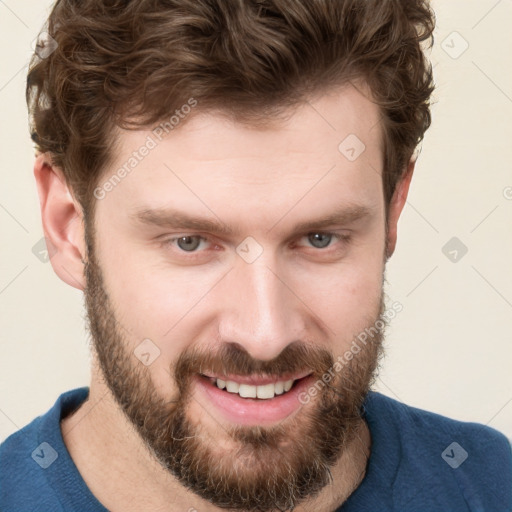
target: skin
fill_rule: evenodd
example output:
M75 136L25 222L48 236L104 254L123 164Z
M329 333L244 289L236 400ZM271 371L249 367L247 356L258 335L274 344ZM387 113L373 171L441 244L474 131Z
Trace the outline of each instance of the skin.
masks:
M351 340L378 316L386 258L392 255L396 244L398 218L405 203L414 166L412 161L395 191L386 220L382 183L382 150L378 108L354 86L343 86L315 98L297 109L285 120L256 128L239 124L217 114L199 113L168 134L122 181L95 204L95 247L107 290L130 353L144 338L154 340L162 354L146 369L157 394L167 400L176 395L176 386L169 381L169 367L191 346L213 351L226 342L237 342L254 360L271 361L298 339L330 352L334 358L348 350ZM76 413L61 422L65 445L91 491L110 510L221 510L184 487L151 456L112 396L94 353L89 398ZM49 155L39 155L34 168L40 199L44 234L58 250L50 262L61 280L81 290L85 289L84 263L87 259L82 211L58 168L52 166ZM371 442L369 431L362 419L355 435L330 471L334 481L294 510L331 512L351 494L363 477ZM206 217L238 230L237 234L227 235L146 225L134 220L133 215L145 209L171 206L193 216ZM188 420L200 424L211 440L229 452L232 441L224 432L233 426L196 388L187 410ZM357 220L297 234L296 224L326 217L339 208L363 207L367 214ZM146 140L151 131L120 132L116 159L103 178L108 179ZM356 134L367 148L353 163L337 149L348 134ZM254 262L248 264L235 250L250 235L264 251ZM180 249L176 241L165 245L162 240L195 234L206 238L193 255ZM319 231L351 236L348 242L334 237L329 248L317 249L306 236ZM295 414L304 414L316 405L314 399Z

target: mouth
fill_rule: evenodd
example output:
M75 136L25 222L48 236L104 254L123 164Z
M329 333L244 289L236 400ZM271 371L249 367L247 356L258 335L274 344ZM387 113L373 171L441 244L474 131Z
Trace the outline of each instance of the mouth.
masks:
M215 414L223 417L231 423L249 425L268 425L283 420L300 409L303 405L299 399L300 394L314 381L312 372L305 372L301 374L259 377L244 377L232 375L209 375L201 374L197 375L196 382L201 397L205 398L204 404Z
M311 374L290 378L278 377L268 377L264 378L227 376L219 377L202 375L209 379L211 383L219 389L229 393L236 394L242 398L249 398L263 400L268 400L287 393L301 380Z

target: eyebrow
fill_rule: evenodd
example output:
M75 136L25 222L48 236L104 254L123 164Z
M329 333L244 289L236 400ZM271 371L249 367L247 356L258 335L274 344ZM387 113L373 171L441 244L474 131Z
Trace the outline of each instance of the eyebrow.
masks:
M240 235L241 229L230 227L218 219L192 216L182 211L171 208L140 208L129 214L129 218L140 224L172 229L201 231L228 236L235 236ZM346 206L323 217L298 223L293 230L295 234L315 230L325 229L330 226L338 226L351 224L371 214L372 210L362 205ZM272 230L284 217L272 226L268 231Z

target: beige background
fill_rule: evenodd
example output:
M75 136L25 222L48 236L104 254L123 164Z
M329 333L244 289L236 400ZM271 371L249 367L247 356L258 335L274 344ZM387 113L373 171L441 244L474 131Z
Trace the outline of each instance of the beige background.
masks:
M438 88L433 113L433 126L425 138L409 200L400 223L398 249L388 267L388 295L403 304L403 310L392 322L386 342L387 354L376 389L401 401L451 417L491 425L512 438L512 174L512 66L509 58L512 48L512 0L438 0L433 3L438 19L435 47L432 54ZM88 384L89 368L88 341L84 326L83 294L59 281L49 263L41 262L32 251L42 236L38 199L32 173L33 151L28 134L23 85L32 44L47 14L51 2L44 0L0 0L0 173L0 220L2 243L0 270L1 351L0 360L0 441L50 407L62 391ZM455 236L469 249L467 254L454 263L441 250Z

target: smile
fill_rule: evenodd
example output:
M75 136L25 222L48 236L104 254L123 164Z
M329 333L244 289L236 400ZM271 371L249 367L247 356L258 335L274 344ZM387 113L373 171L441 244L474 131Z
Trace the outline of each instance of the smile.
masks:
M230 380L223 380L218 378L214 380L216 385L220 390L225 390L229 393L238 394L240 397L245 398L272 399L277 395L281 395L289 391L292 387L295 381L293 380L280 381L263 385L257 385L243 384Z
M199 374L195 380L199 394L199 398L203 397L207 401L202 403L215 415L219 414L230 422L238 424L254 424L265 425L275 423L298 411L303 406L298 398L300 392L307 388L314 379L311 370L300 374L291 374L273 377L225 375L211 375Z

